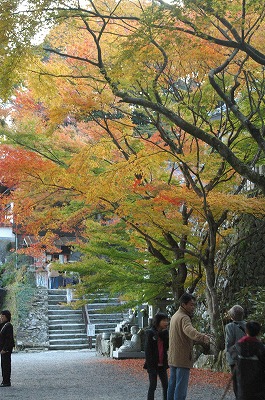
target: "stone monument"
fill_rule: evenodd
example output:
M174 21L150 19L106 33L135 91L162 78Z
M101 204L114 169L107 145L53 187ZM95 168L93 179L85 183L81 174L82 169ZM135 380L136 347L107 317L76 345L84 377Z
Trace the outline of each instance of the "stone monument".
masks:
M126 358L143 358L145 357L145 353L141 349L141 342L142 344L141 336L141 332L139 331L137 326L132 326L131 328L131 332L132 336L130 340L125 340L122 346L119 348L113 351L113 358L119 358L117 359Z

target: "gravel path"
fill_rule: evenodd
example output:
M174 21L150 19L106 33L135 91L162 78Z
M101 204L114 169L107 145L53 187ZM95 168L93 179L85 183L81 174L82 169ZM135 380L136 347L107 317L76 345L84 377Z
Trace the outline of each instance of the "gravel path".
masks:
M0 388L0 392L3 392L0 398L22 400L141 400L145 400L148 386L147 374L144 370L142 375L125 372L119 365L119 359L112 363L105 362L105 359L96 355L95 351L91 350L84 350L82 351L66 351L24 352L14 353L12 356L12 386L8 387ZM203 381L201 386L196 386L192 385L189 389L188 400L220 400L223 392L222 390L207 386L203 386ZM162 399L162 393L159 383L156 393L156 399ZM224 400L233 400L234 398L230 391Z

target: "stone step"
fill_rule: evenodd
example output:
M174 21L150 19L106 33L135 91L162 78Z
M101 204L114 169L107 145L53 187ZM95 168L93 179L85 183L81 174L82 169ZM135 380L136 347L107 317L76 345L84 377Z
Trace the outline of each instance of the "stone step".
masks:
M85 338L54 338L50 340L50 344L65 344L63 345L70 344L86 344L88 340L87 341L87 337L83 337Z
M124 320L124 316L128 314L117 310L112 311L111 309L109 312L108 308L118 306L121 304L117 299L113 298L109 298L102 295L102 296L91 302L87 304L87 309L89 317L90 323L95 324L95 331L96 335L95 337L92 338L92 347L95 347L96 343L96 337L98 334L107 333L114 333L116 328L117 324Z
M53 291L49 290L48 292L48 296L50 297L55 296L53 297L58 296L65 296L66 298L67 294L67 291L65 290L55 290Z
M111 327L97 327L96 330L96 334L107 332L110 333L114 333L114 329Z
M74 329L79 326L85 326L83 319L70 319L72 318L65 319L61 319L58 318L54 319L49 319L48 323L49 325L49 327L58 326L56 325L63 326L73 326L73 330Z
M85 334L85 328L83 325L83 327L72 329L57 329L49 328L49 335L68 335L66 334L73 335L81 335Z
M88 310L89 315L93 318L102 319L106 319L110 318L115 319L119 319L123 320L124 318L124 314L118 313L106 313L90 312L90 310Z
M109 320L111 321L116 320L121 320L121 321L125 318L121 315L113 314L89 314L90 318L90 319L102 321Z
M81 339L87 338L87 337L86 333L82 331L78 332L74 331L73 332L69 331L68 333L63 333L59 331L51 331L49 335L50 337L50 339L72 339L70 338L76 339L80 338Z
M68 311L73 310L72 308L64 304L48 304L48 310L70 310Z
M66 297L67 291L66 289L48 289L48 293L49 297L51 295L60 295L65 294Z
M63 318L67 319L68 317L72 319L74 318L79 319L83 319L83 313L81 312L75 313L71 312L73 313L62 312L61 310L52 310L52 312L48 311L48 318L51 319L55 319L56 316L60 317L60 320L63 316Z
M67 331L72 330L78 329L76 330L81 330L85 331L86 328L85 323L81 322L75 323L61 323L57 321L58 322L56 322L49 324L49 331L52 330L63 330Z
M62 289L53 289L49 291L48 309L49 323L49 328L50 350L55 349L88 348L88 339L86 333L86 326L83 320L83 314L81 309L75 310L68 306L67 303L66 290ZM114 333L118 323L124 320L124 313L116 311L112 312L107 311L108 307L118 306L120 304L117 299L101 294L94 300L93 300L87 305L90 322L95 325L96 335L100 333ZM92 346L95 347L96 337L95 335L92 339ZM79 341L84 342L78 344Z
M59 298L66 299L67 297L67 293L65 292L62 292L58 293L48 293L48 298L51 299L61 299Z
M53 307L55 306L65 308L72 309L72 304L73 306L74 301L71 302L71 305L68 304L66 300L66 299L59 301L55 300L57 299L51 299L53 300L48 300L48 305L49 307Z
M82 315L65 315L61 315L55 314L57 315L49 315L49 323L55 321L60 321L64 322L64 321L68 323L73 322L77 322L75 323L82 322L83 320Z
M48 308L48 314L49 316L58 315L74 315L81 316L83 315L82 310L66 309L53 309L49 310Z
M106 303L102 302L96 302L94 303L88 303L87 308L92 311L95 310L100 310L105 309L109 307L115 307L120 305L116 302L110 302Z
M54 305L67 307L67 301L64 297L64 299L60 299L56 300L57 299L52 299L48 300L48 306Z
M118 305L122 304L116 299L118 298L106 297L98 297L90 300L88 304L113 304Z
M77 322L83 321L82 315L77 315L79 316L73 315L68 315L62 314L64 315L53 315L49 316L48 321L49 319L49 324L50 322L52 323L58 321L61 323L69 323L69 321L74 322L76 319L76 323Z
M75 307L68 305L66 303L64 304L48 304L48 309L49 311L56 310L62 310L71 312L78 311L82 311L81 307Z
M113 333L117 324L118 323L114 322L109 323L111 322L98 323L98 324L96 323L92 320L90 320L90 323L94 324L97 331L97 329L105 329L107 329L105 328L113 329Z
M49 350L79 350L88 349L88 343L84 344L56 344L50 345Z
M88 341L86 333L86 326L83 320L83 314L81 309L74 309L67 305L67 296L66 298L67 291L63 289L53 289L48 291L48 307L49 329L49 350L60 350L83 349L88 348Z

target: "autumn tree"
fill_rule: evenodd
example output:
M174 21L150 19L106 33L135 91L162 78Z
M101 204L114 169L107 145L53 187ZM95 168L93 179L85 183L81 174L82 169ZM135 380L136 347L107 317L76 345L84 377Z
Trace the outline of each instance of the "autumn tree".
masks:
M214 1L205 3L198 1L169 4L162 2L142 3L103 3L90 1L82 6L77 2L71 2L63 5L59 2L29 2L27 10L19 10L19 2L4 3L2 11L4 21L8 18L12 23L2 25L2 35L5 39L6 47L13 50L5 52L3 58L7 65L5 76L12 72L17 73L17 64L11 60L21 60L23 51L29 55L30 40L42 26L56 24L64 20L78 32L90 38L90 43L96 51L92 56L76 56L74 52L63 46L64 40L59 36L60 46L54 47L46 46L46 51L94 67L98 70L97 78L108 85L116 96L124 103L133 104L164 116L175 125L197 138L205 142L216 151L243 177L253 182L263 190L264 184L262 175L252 169L262 156L264 143L262 137L263 126L261 108L263 93L263 73L264 57L261 38L263 33L264 15L263 5L259 1L245 2L238 1L232 2ZM179 80L193 81L202 88L203 98L209 94L212 101L206 100L205 116L201 109L198 118L202 124L195 123L173 106L180 102L183 107L191 108L191 112L197 112L196 107L184 104L180 92ZM197 69L194 63L190 64L189 74L182 75L180 69L173 68L176 52L185 45L185 54L180 50L180 56L193 61L201 50L209 52L207 71L202 78L196 77ZM214 133L208 116L221 101L223 105L222 113L226 120L225 127L220 122L220 133ZM243 136L244 142L250 142L253 150L246 160L240 157L242 140L237 137ZM85 74L77 68L75 76L87 81L96 75ZM218 60L211 58L214 43L218 48ZM20 26L19 34L15 36L11 34L14 30L14 26ZM238 133L228 136L234 125ZM191 41L194 48L188 51L186 45ZM122 29L118 34L112 33L117 26ZM170 144L170 137L166 134L164 140ZM221 139L224 135L229 138L228 142ZM115 57L119 48L120 56ZM108 51L103 43L108 43ZM112 34L112 40L106 40ZM6 81L5 88L10 87Z
M2 132L13 141L37 152L49 160L40 174L29 173L33 192L40 196L38 204L43 200L44 187L50 189L47 199L51 198L55 190L63 207L54 207L50 214L44 206L39 227L50 219L62 227L71 225L66 210L75 209L72 215L91 215L96 212L117 216L139 235L153 257L172 268L171 279L182 276L181 291L186 283L187 269L196 265L195 276L200 277L202 264L206 273L208 303L213 330L217 331L220 320L215 263L218 240L227 227L230 213L244 211L263 213L262 203L257 199L248 200L241 194L247 179L264 192L264 176L253 168L263 161L263 94L264 86L262 49L259 39L264 22L263 6L257 2L191 2L170 5L165 3L89 2L85 7L73 2L68 5L46 1L37 5L33 0L27 12L17 9L17 4L3 7L2 13L7 13L13 24L28 22L27 30L22 29L15 41L8 33L9 25L2 26L10 50L3 53L7 67L5 71L17 82L18 75L31 90L34 99L35 115L43 117L30 126L25 136L25 123L11 135L6 129ZM80 138L81 152L76 147L74 155L52 147L52 140L63 130L56 127L63 121L65 126ZM44 20L55 26L38 49L29 41ZM80 125L90 123L90 137L80 137ZM133 126L132 121L137 116L145 123ZM6 94L11 86L7 81L1 93ZM28 62L23 66L21 62L23 55ZM35 201L33 209L41 215ZM97 135L101 137L96 146L94 140ZM175 300L179 293L174 285ZM20 60L19 66L9 60ZM72 129L77 120L79 129Z
M14 170L13 180L17 176L19 188L13 195L15 210L24 228L31 232L56 229L85 231L90 244L82 247L84 255L89 254L76 267L82 277L81 293L87 290L92 291L97 287L107 287L112 291L122 290L127 299L152 302L156 299L169 298L173 293L175 304L185 288L193 291L206 270L208 302L213 331L217 332L220 321L218 302L218 277L215 272L215 257L218 246L218 235L227 233L228 213L246 211L263 214L262 204L256 199L249 200L232 194L238 179L231 168L227 167L222 160L209 152L207 146L190 140L184 132L178 132L178 154L164 147L162 138L158 132L150 137L142 134L138 136L133 135L134 126L123 119L111 120L99 118L97 125L91 116L87 124L87 136L78 150L71 138L77 127L61 126L58 130L65 133L63 142L58 133L53 135L54 146L49 142L49 154L57 154L56 160L52 161L42 153L40 158L39 149L42 144L47 153L47 142L37 135L30 148L35 147L37 155L24 153L17 150L13 158L3 146L6 156L2 158L2 171L6 170L6 177L11 178L10 171ZM29 148L29 134L22 131L18 134L10 132L9 137ZM127 236L138 250L138 256L125 246ZM100 215L100 219L91 225L90 218ZM124 221L123 231L115 221L115 217L117 222ZM21 110L17 121L24 121ZM98 234L102 229L105 225L103 238ZM119 243L113 239L120 233ZM66 148L70 151L67 158L64 152ZM49 244L49 234L44 245ZM60 156L56 151L61 145ZM97 245L97 254L95 254L95 241ZM22 160L17 163L19 154ZM70 136L66 142L68 132Z

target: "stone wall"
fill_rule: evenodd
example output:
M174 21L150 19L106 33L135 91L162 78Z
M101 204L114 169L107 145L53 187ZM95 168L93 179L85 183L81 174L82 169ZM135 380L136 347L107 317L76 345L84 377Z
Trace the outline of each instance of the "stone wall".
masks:
M265 220L261 220L249 215L243 215L236 225L236 230L237 232L233 239L233 243L238 243L231 255L228 262L228 280L226 290L226 296L230 304L237 302L237 293L241 291L243 288L252 287L265 287Z
M0 264L4 264L7 260L7 256L11 255L10 254L10 249L12 245L11 242L11 240L7 238L0 238Z
M16 346L18 350L22 350L27 348L36 349L48 349L49 345L48 324L48 293L47 289L43 288L38 288L34 291L34 295L31 301L30 308L27 317L19 321L16 334Z
M4 298L5 298L6 293L6 289L4 288L0 288L0 308L3 309Z

